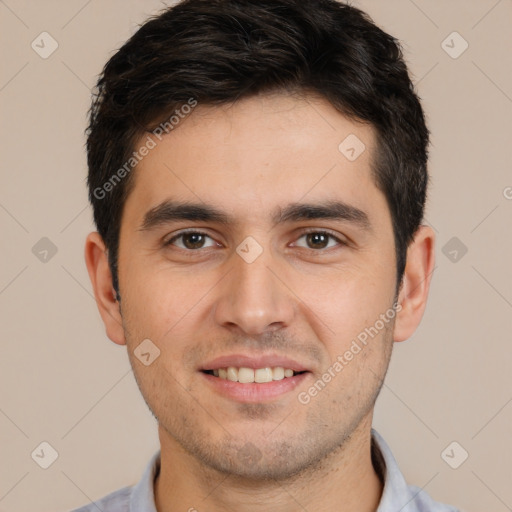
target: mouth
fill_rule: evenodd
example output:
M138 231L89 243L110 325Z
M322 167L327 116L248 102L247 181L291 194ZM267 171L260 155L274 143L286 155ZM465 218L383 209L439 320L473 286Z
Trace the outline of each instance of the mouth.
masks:
M231 366L208 370L201 370L206 374L211 375L220 379L245 384L258 383L260 384L284 380L307 372L305 371L296 371L292 369L278 366L276 367L266 367L260 368L238 367Z
M277 399L292 391L312 373L307 367L286 357L274 356L255 356L233 355L221 357L207 363L199 369L210 389L224 397L238 402L253 403L259 403Z

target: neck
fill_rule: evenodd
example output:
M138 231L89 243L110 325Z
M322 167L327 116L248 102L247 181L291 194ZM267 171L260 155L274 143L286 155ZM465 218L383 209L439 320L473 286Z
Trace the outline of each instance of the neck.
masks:
M276 512L294 512L299 508L329 512L342 510L346 512L375 512L381 497L383 486L373 467L371 457L371 417L358 427L349 438L318 465L307 469L295 477L285 480L255 481L220 473L206 466L186 451L166 432L160 427L159 432L161 444L161 468L155 483L155 501L158 512L193 511L224 512L234 510L245 512L265 512L271 509Z

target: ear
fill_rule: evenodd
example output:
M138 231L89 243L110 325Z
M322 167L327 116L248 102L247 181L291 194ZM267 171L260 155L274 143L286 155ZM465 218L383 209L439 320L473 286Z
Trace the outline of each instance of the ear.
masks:
M119 303L116 299L113 284L112 276L108 262L108 254L104 243L98 232L93 232L88 235L85 245L85 260L91 282L94 290L95 298L98 308L106 329L107 336L114 342L121 345L126 344Z
M410 338L420 323L426 306L432 273L434 269L435 257L434 253L435 235L432 229L428 226L420 226L416 232L413 240L408 247L406 265L399 293L397 313L394 331L394 341L399 342Z

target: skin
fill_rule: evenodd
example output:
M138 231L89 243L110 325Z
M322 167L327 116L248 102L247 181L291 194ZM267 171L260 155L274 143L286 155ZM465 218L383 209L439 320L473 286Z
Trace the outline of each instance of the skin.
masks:
M393 343L409 338L423 317L434 261L434 234L428 226L420 227L408 249L407 264L399 295L400 312L306 405L297 400L299 393L308 390L363 331L393 307L396 286L395 251L391 217L384 195L376 186L371 173L371 159L375 149L375 135L371 126L349 120L321 98L274 94L254 97L221 107L198 106L176 129L164 137L137 166L134 187L124 206L120 233L119 272L121 304L115 300L105 246L98 232L88 235L85 252L87 266L108 337L117 344L126 344L137 382L148 405L158 420L161 446L161 471L155 483L155 500L159 512L190 510L296 511L300 508L327 511L376 511L383 487L372 465L370 455L370 433L374 405L389 364ZM207 360L232 353L286 355L302 362L310 371L295 390L261 403L241 403L216 393L199 370ZM273 224L270 214L292 202L323 204L336 199L364 211L369 221L366 227L352 220L314 219ZM141 231L145 213L168 199L209 204L232 216L230 224L176 219ZM352 163L337 148L349 134L355 134L367 149ZM160 349L160 356L147 367L134 356L134 350L147 337ZM247 263L235 250L248 235L254 238L264 251L251 263ZM197 238L180 238L165 247L164 242L188 227L207 234L196 250ZM305 229L329 230L335 237L320 242L304 234Z

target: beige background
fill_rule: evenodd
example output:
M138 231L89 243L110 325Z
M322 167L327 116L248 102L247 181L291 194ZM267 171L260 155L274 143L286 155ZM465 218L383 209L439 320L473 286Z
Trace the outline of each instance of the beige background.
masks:
M0 24L2 63L0 75L1 143L0 219L2 244L0 272L1 357L0 436L0 511L16 512L65 511L135 481L158 446L155 423L138 392L125 351L107 339L94 302L83 259L84 236L93 228L85 188L86 166L83 135L92 84L106 60L136 29L136 25L165 5L161 1L82 0L54 1L0 0ZM430 167L432 179L427 219L438 233L437 262L429 306L424 321L412 340L395 346L391 367L376 409L374 425L389 443L407 479L437 498L470 511L512 511L512 386L510 376L512 317L512 204L511 137L512 133L511 0L367 0L353 3L368 11L380 26L401 39L433 132ZM44 440L60 454L54 464L44 471L32 460L31 453ZM42 31L49 32L60 46L49 58L43 59L30 46ZM470 454L458 469L451 469L440 454L455 440ZM470 46L456 60L446 53L441 43L456 30ZM58 248L56 254L43 263L31 249L45 236ZM455 245L442 249L453 236L468 249L464 256ZM463 41L447 39L452 52L460 50ZM462 448L455 448L451 460L460 461Z

